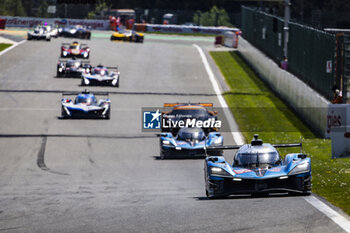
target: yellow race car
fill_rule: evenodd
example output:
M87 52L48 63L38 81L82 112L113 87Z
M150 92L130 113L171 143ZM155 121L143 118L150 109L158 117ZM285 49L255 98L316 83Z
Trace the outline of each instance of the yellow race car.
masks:
M138 42L142 43L144 39L144 35L145 34L141 33L131 30L120 30L117 32L115 32L112 34L110 39L113 40L129 41L132 42Z

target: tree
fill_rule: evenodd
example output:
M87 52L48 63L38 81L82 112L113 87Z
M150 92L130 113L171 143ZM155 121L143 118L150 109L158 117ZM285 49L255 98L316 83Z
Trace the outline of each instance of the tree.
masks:
M106 9L110 8L109 7L105 1L100 1L96 4L95 9L96 10L88 12L88 19L95 19L96 17L96 15L100 15L102 10Z
M45 1L43 1L40 5L37 12L36 16L38 17L47 18L49 17L49 13L47 11L48 7L48 3Z
M225 26L232 27L232 24L230 23L230 19L225 9L223 8L219 8L215 6L213 6L210 11L204 12L197 11L194 15L193 20L195 23L204 26Z
M22 4L22 1L20 0L0 0L0 15L17 16L26 16L26 13Z

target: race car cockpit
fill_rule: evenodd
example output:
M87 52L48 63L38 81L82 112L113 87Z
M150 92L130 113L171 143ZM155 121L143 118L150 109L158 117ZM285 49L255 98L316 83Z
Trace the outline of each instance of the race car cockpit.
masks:
M77 104L94 105L98 104L97 103L97 101L94 95L78 95L76 98L74 103Z
M205 135L204 131L200 128L181 128L178 133L177 138L177 140L189 141L193 141L196 140L200 141L204 140L205 136Z

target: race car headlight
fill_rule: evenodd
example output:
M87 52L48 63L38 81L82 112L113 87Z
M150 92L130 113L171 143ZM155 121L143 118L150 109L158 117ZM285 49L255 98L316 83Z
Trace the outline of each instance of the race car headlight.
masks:
M86 53L85 51L83 54L84 57L87 57L88 55L87 51Z
M84 78L84 81L85 85L89 85L90 81L88 79Z
M86 72L89 73L90 71L89 67L88 69L87 67Z
M169 141L165 140L164 141L163 139L162 144L167 145L171 144L170 143Z
M76 33L78 31L75 29L71 29L70 32L72 34Z
M227 176L232 177L232 175L223 169L218 167L210 167L210 175L215 176Z
M66 56L67 54L67 52L65 51L63 51L63 55Z
M58 72L62 72L62 68L57 69L60 71Z
M300 164L293 168L289 173L289 175L293 175L302 173L309 172L310 170L310 164L309 162L305 162L305 163Z
M214 144L221 144L223 140L222 141L222 137L218 137L214 142Z
M113 79L112 84L115 85L116 85L118 80L117 79Z

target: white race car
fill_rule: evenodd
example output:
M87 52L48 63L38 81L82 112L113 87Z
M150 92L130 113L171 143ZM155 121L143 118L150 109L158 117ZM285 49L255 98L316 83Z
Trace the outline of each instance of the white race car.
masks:
M91 93L86 90L80 93L78 92L66 92L62 94L61 107L61 119L70 118L95 118L110 119L111 106L111 102L108 96L108 92L99 92ZM107 98L98 100L96 99L95 95L100 95L107 96ZM74 101L70 98L66 98L63 96L68 96L71 95L77 95Z
M51 40L51 36L50 34L44 26L37 26L32 32L28 32L27 34L27 38L28 40L37 39L37 40L44 39L47 41L49 41Z
M57 26L56 26L52 24L49 24L44 26L48 32L49 32L51 37L57 38L58 36L58 30Z
M89 85L109 85L117 87L119 87L120 72L119 72L117 67L106 67L101 65L97 65L99 66L92 68L90 73L84 73L82 79L81 84L82 86Z

